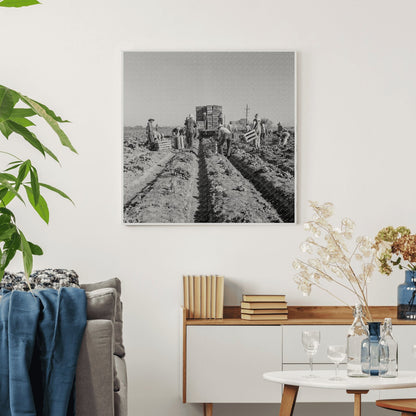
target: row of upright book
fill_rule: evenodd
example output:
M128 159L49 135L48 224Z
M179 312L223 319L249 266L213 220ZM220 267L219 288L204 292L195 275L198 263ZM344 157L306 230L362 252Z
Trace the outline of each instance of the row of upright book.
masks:
M243 299L241 303L241 319L254 321L275 320L288 320L288 312L286 299L286 295L243 295Z
M195 276L185 275L183 279L184 305L186 312L186 317L193 319L223 319L224 294L224 276L210 275Z

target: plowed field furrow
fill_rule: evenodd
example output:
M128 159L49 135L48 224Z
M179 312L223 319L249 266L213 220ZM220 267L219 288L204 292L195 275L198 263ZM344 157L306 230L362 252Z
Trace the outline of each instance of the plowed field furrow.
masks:
M272 169L276 169L282 173L282 176L294 176L295 169L294 162L294 142L290 139L287 146L270 145L270 144L263 145L259 151L255 151L252 145L240 142L235 143L235 147L244 151L249 154L254 154L266 162Z
M176 153L169 161L160 173L137 194L130 202L125 210L125 217L127 222L136 223L186 223L193 222L198 203L198 191L197 187L198 167L198 159L194 152L185 152L181 153Z
M215 154L205 145L201 143L200 154L200 167L202 163L203 175L206 175L206 179L202 178L205 186L199 189L204 193L208 192L208 195L204 194L200 196L200 200L205 198L210 222L229 223L262 223L283 222L271 204L267 201L261 195L250 182L246 180L238 170L231 164L227 158L221 155Z
M295 185L293 177L285 172L279 171L278 167L273 169L261 158L255 154L248 153L241 149L237 149L232 154L229 159L232 164L257 190L275 209L284 222L294 222L294 189Z
M198 185L199 203L198 208L195 214L195 223L203 223L212 222L212 217L211 200L209 190L209 181L208 179L206 163L204 155L204 147L200 141L199 143L198 158L199 164L198 181Z
M174 155L173 151L157 152L153 152L140 148L134 150L129 157L129 162L125 162L124 167L124 203L126 207L136 195L159 175Z

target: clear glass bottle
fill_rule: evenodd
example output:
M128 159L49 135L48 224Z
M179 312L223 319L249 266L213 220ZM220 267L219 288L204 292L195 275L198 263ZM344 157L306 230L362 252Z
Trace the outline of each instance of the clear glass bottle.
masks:
M391 318L385 318L384 322L383 327L382 335L379 343L380 359L380 369L379 373L381 377L393 378L398 376L398 345L392 335L392 323Z
M369 334L369 339L362 342L362 356L363 372L368 373L372 376L379 376L380 356L379 346L380 336L380 330L381 322L368 322ZM369 354L369 364L368 369L366 364L367 360L367 354Z
M354 310L354 320L348 332L347 339L347 375L351 377L365 377L369 376L369 372L370 356L369 351L363 350L363 342L369 344L369 333L367 325L364 323L363 319L362 304L356 304Z

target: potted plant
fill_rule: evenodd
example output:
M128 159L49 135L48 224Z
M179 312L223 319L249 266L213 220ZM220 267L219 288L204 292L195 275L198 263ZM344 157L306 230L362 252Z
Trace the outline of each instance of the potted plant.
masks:
M406 227L402 226L396 228L389 226L380 230L375 238L375 248L377 251L377 259L379 270L382 274L389 275L392 273L394 266L401 270L405 270L405 282L398 286L397 317L401 319L416 320L416 304L415 300L416 294L416 235L412 235L410 230Z
M47 203L41 192L45 189L56 193L64 198L71 200L66 194L57 188L41 181L35 166L30 159L23 160L17 155L9 153L3 148L0 152L12 159L0 172L0 281L3 276L6 268L18 252L22 252L25 275L27 280L33 268L33 255L42 255L43 251L39 246L27 240L26 236L18 225L18 221L11 205L13 201L19 200L25 204L25 198L43 220L47 223L49 222L49 211ZM14 90L0 84L0 136L6 139L15 135L20 137L45 157L50 157L59 163L58 157L36 135L30 127L35 126L35 117L39 117L45 120L57 135L61 144L76 153L76 152L65 132L61 129L60 124L67 122L57 115L45 105ZM0 2L0 7L21 7L39 4L38 0L4 0Z

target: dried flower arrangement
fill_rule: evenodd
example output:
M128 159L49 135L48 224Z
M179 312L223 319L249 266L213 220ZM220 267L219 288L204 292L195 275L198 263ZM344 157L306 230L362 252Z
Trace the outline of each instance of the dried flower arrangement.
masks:
M294 260L293 267L297 272L294 279L298 286L305 296L309 295L313 286L326 292L347 306L351 306L334 294L326 287L328 283L339 286L354 295L358 302L362 304L367 319L372 320L368 302L368 294L367 285L375 269L375 252L374 243L370 238L363 236L358 236L353 243L353 231L355 224L351 219L347 218L342 219L340 226L333 226L328 220L333 214L333 204L328 202L321 205L316 202L310 201L310 205L314 212L314 218L310 221L306 222L304 227L314 235L301 244L300 248L303 253L309 254L310 258L306 260L298 258Z
M381 274L390 275L392 272L395 265L401 270L416 271L416 235L412 235L410 229L402 226L396 228L389 226L380 230L375 238L375 242L374 246L377 252L377 263Z

